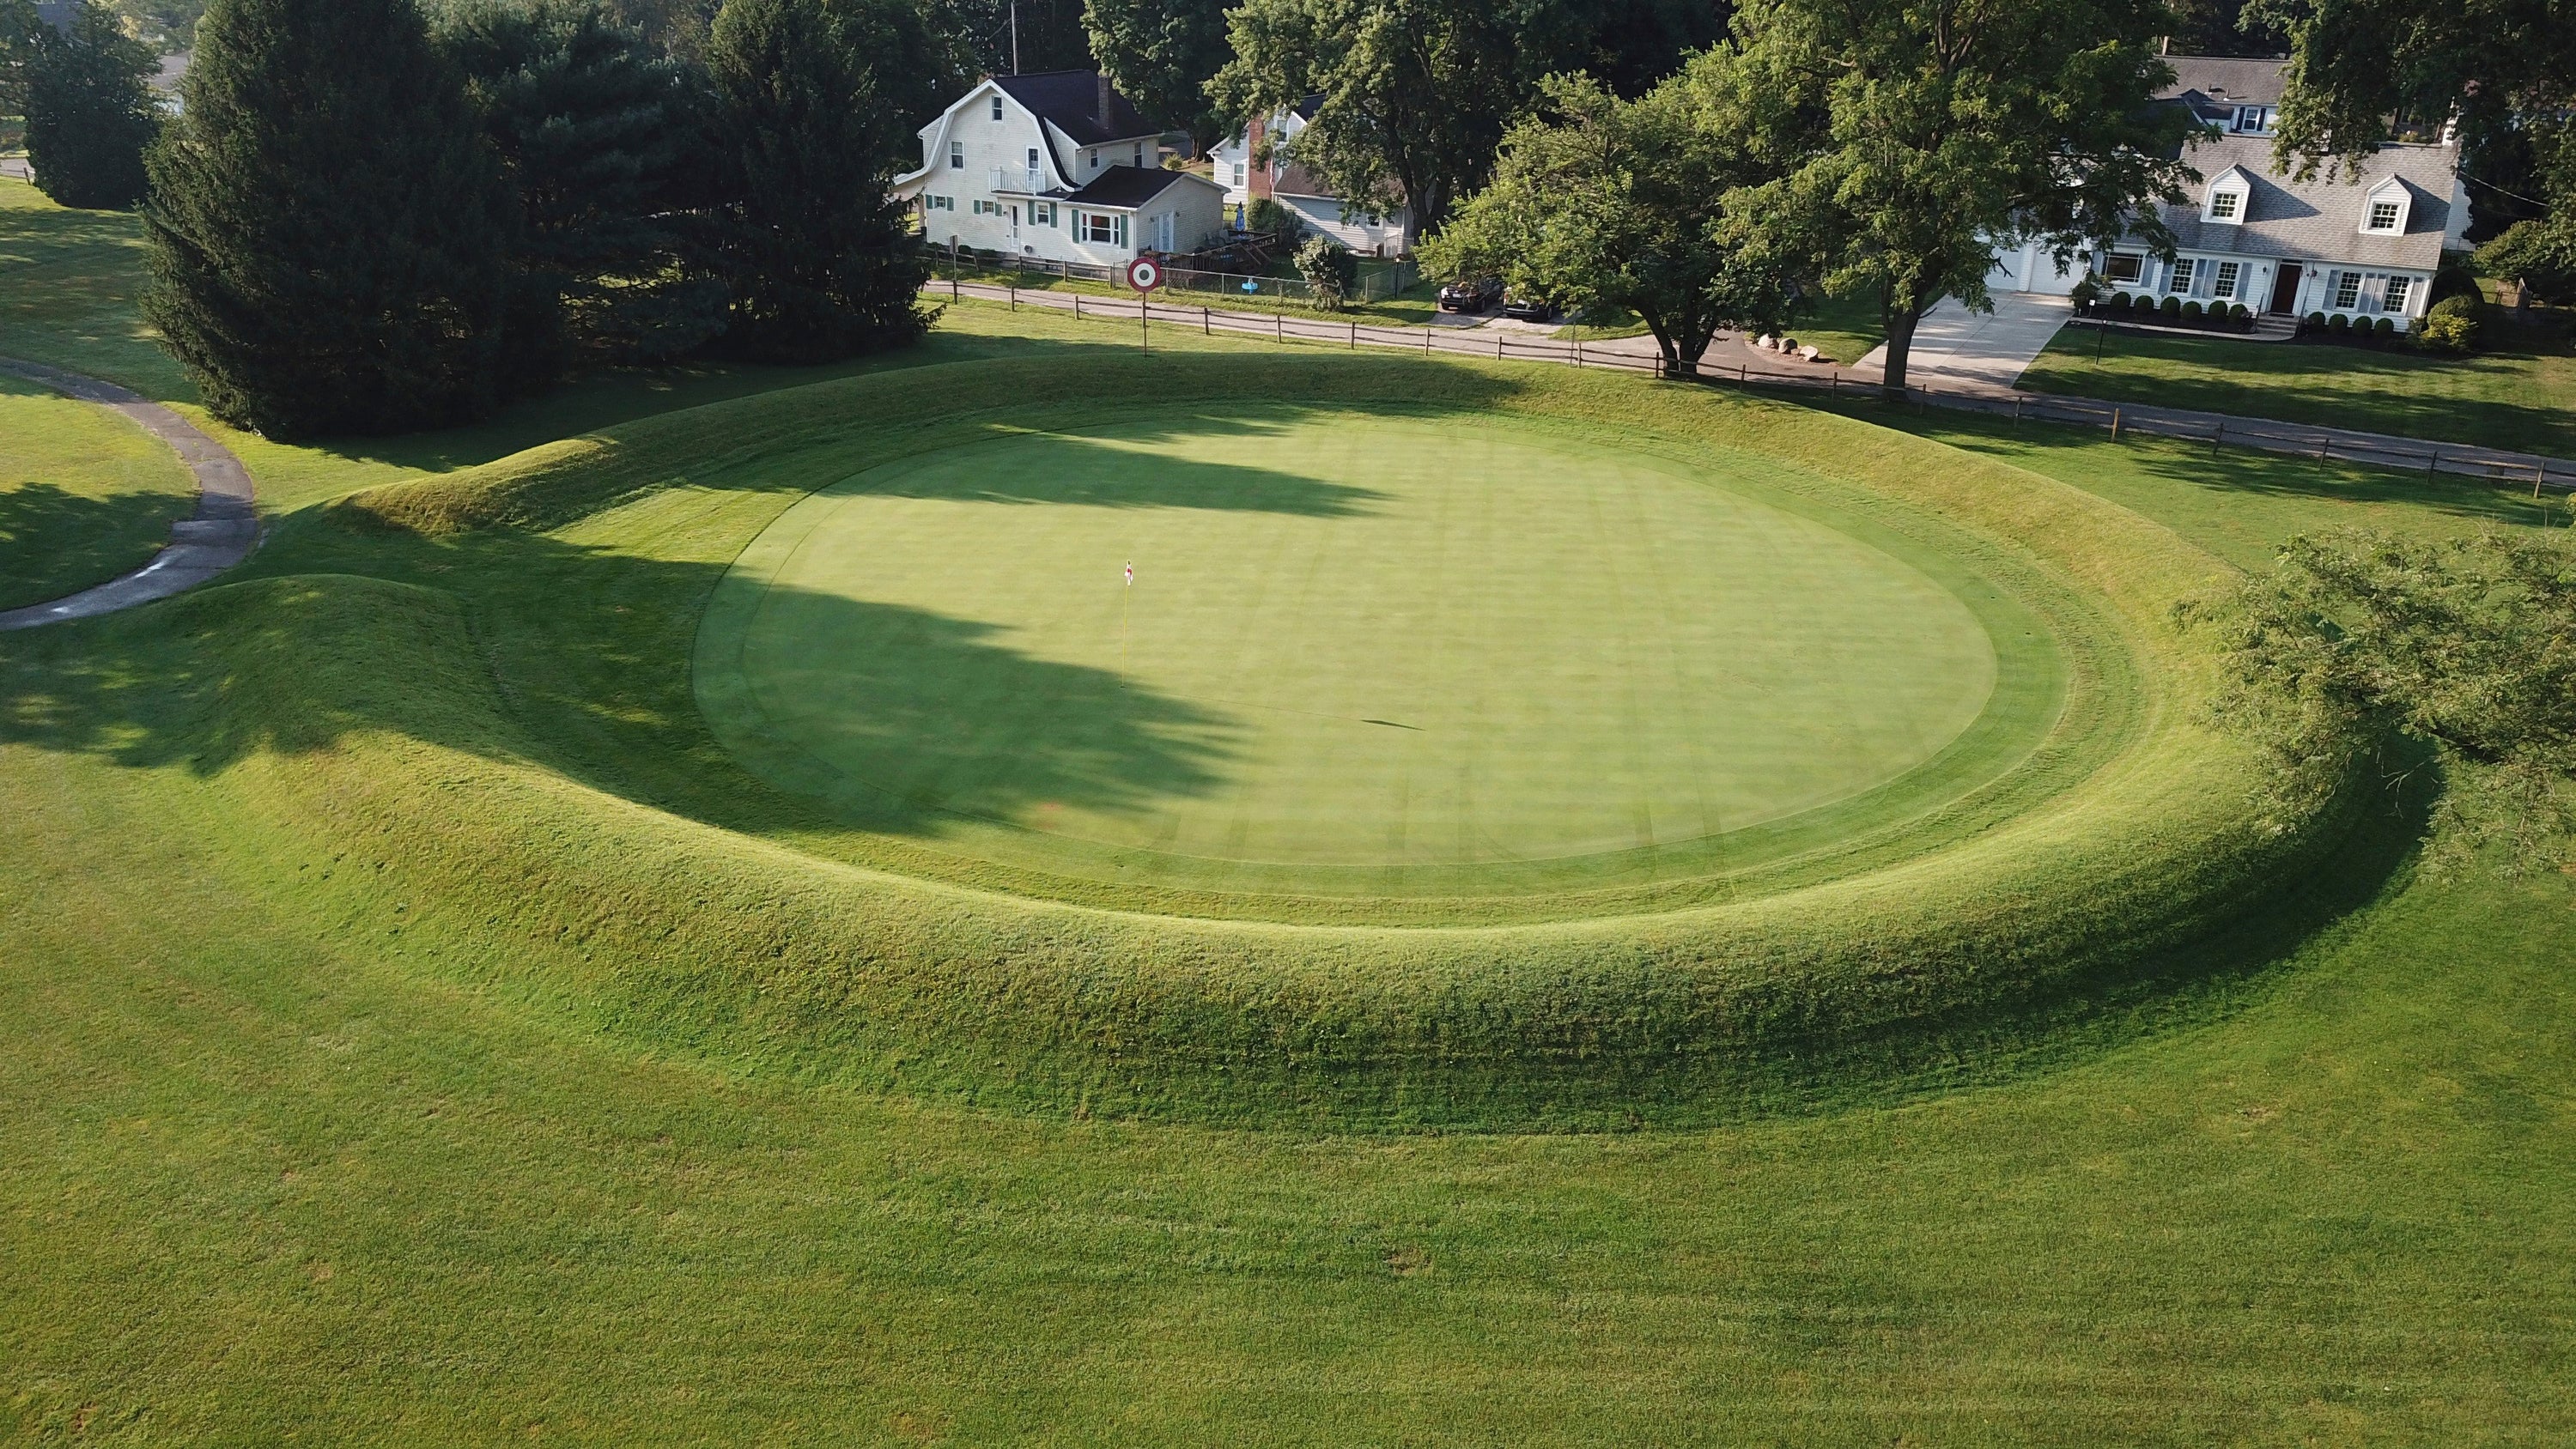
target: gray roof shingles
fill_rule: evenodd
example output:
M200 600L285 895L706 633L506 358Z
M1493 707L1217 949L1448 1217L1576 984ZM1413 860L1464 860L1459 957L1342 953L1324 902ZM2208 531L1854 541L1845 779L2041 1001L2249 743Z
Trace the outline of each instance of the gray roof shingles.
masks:
M1142 205L1184 179L1186 173L1159 167L1142 168L1128 165L1117 165L1108 168L1082 187L1065 197L1067 202L1117 209L1129 209Z
M2180 250L2431 271L2438 266L2449 215L2456 152L2449 146L2389 145L2363 159L2354 179L2297 181L2273 170L2271 137L2216 136L2187 150L2186 158L2206 179L2186 207L2158 207ZM2236 166L2251 180L2245 220L2237 226L2203 221L2199 199L2207 183ZM2368 192L2393 176L2413 193L2404 232L2377 236L2360 230Z

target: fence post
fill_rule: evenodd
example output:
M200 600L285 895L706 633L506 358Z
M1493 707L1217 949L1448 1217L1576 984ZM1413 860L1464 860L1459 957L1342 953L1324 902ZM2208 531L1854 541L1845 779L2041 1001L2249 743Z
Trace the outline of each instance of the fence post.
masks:
M1582 346L1579 337L1573 341L1573 356L1575 366L1579 371L1583 364Z
M1349 325L1350 330L1349 339L1349 346L1351 350L1356 350L1356 337L1357 323L1354 319Z
M1427 358L1431 351L1431 328L1426 324L1423 333L1423 350Z
M2215 456L2223 442L2224 425L2222 421L2214 424L2212 446L2213 456Z
M1212 336L1212 317L1210 309L1203 305L1202 309L1203 317L1203 334Z
M2014 400L2013 424L2016 432L2022 419L2024 398L2016 393Z
M2117 441L2120 434L2122 417L2121 410L2115 407L2110 428L2110 436L2112 441Z
M2440 453L2436 449L2428 456L2427 473L2427 483L2434 481L2440 458Z
M1078 291L1073 293L1073 313L1078 320L1081 316L1081 295Z
M2537 463L2535 469L2533 497L2536 502L2541 496L2542 490L2545 479L2545 463Z
M1739 387L1749 384L1749 370L1747 364L1739 361Z
M1277 340L1284 341L1284 312L1274 311L1274 329Z
M1496 355L1498 361L1504 359L1505 334L1498 331L1497 336L1497 348Z
M2322 463L2329 460L2331 437L2327 435L2320 438L2318 460Z

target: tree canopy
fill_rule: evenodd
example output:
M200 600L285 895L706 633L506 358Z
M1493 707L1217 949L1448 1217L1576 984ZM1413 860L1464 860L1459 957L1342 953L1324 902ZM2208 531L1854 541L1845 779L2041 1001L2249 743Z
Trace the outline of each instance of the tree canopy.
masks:
M437 39L467 77L468 94L518 196L520 215L511 253L538 304L516 343L534 374L550 373L574 361L658 361L692 350L721 330L726 289L714 278L701 213L714 197L709 182L720 160L710 138L715 108L701 71L660 54L640 29L621 22L603 0L464 0L439 14Z
M2171 16L2158 0L2067 0L2044 6L1999 0L1753 0L1735 18L1741 62L1731 73L1753 100L1746 112L1780 177L1735 200L1782 252L1814 254L1825 288L1838 295L1875 295L1887 334L1886 387L1902 391L1915 324L1944 295L1983 308L1996 244L2036 238L2062 254L2126 233L2171 246L2149 200L2179 201L2190 167L2175 157L2192 122L2173 108L2148 104L2173 73L2157 57L2157 38Z
M160 117L146 82L159 68L153 50L125 35L115 14L100 5L78 5L68 34L38 22L19 43L25 52L23 90L27 147L37 187L60 205L96 209L124 209L141 201L147 185L143 154L159 133Z
M197 58L183 84L184 114L152 158L153 193L144 215L153 277L143 308L218 417L277 436L407 431L465 420L493 407L504 390L515 288L507 260L514 201L454 71L436 52L413 0L215 0L199 23Z
M1544 84L1547 114L1526 119L1506 133L1491 186L1469 199L1445 229L1422 248L1428 265L1451 276L1500 275L1517 294L1538 296L1592 313L1631 311L1648 324L1668 376L1691 373L1720 326L1775 327L1788 309L1787 267L1750 230L1732 225L1724 198L1755 179L1737 92L1722 73L1737 58L1721 50L1702 57L1689 77L1671 79L1639 99L1626 102L1587 77L1554 77Z
M720 110L728 198L722 213L722 247L733 300L727 346L746 356L816 362L918 338L929 321L917 294L928 267L901 209L886 198L901 150L913 139L905 98L919 82L901 69L902 56L935 50L919 11L897 0L729 0L710 35L707 59Z
M2397 734L2414 738L2437 752L2447 788L2436 816L2437 860L2501 840L2511 845L2510 864L2563 860L2576 819L2576 551L2562 533L2426 541L2355 531L2294 539L2282 549L2276 571L2186 611L2186 616L2219 631L2232 675L2218 702L2219 715L2272 753L2281 805L2315 799Z
M1093 56L1124 94L1157 124L1187 131L1202 152L1216 143L1224 127L1207 85L1233 55L1228 42L1225 0L1089 0L1083 13Z

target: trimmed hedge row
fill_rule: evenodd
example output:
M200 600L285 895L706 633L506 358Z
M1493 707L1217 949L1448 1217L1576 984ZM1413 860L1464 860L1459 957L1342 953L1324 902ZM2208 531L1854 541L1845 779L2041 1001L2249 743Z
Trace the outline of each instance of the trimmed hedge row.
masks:
M638 423L469 472L382 489L339 504L336 517L461 541L493 527L578 524L582 548L657 546L601 509L623 500L640 519L672 485L751 471L774 480L778 507L821 482L818 442L875 431L885 456L954 440L959 418L1024 401L1260 395L1350 407L1388 396L1582 420L1770 453L2015 547L2117 611L2136 657L2145 723L2110 762L2029 812L1948 848L1822 884L1696 909L1531 925L1448 929L1301 926L1165 917L1021 899L839 864L619 797L564 773L509 706L515 684L471 641L472 571L440 575L441 589L312 574L210 590L183 611L260 619L267 655L230 660L239 680L210 729L283 743L303 721L333 721L327 742L247 751L224 778L285 851L328 849L350 864L314 907L349 912L396 892L440 944L435 969L476 978L655 1046L878 1087L1044 1107L1351 1126L1589 1126L1696 1120L1841 1075L1880 1072L2110 983L2173 972L2264 915L2348 835L2357 808L2346 801L2281 834L2256 827L2257 753L2201 723L2212 664L2170 621L2174 604L2224 576L2224 567L2148 521L2056 482L1854 420L1673 385L1492 364L1308 357L1141 359L967 364L845 380Z

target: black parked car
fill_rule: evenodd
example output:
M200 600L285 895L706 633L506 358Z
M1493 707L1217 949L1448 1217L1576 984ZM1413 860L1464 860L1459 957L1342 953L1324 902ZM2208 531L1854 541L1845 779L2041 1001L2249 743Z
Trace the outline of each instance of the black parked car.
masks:
M1503 283L1498 277L1454 281L1443 286L1439 294L1439 305L1442 310L1467 313L1482 313L1503 299Z
M1556 320L1560 311L1553 302L1544 299L1521 296L1511 296L1503 301L1503 312L1505 316L1518 320L1534 322L1546 322Z

